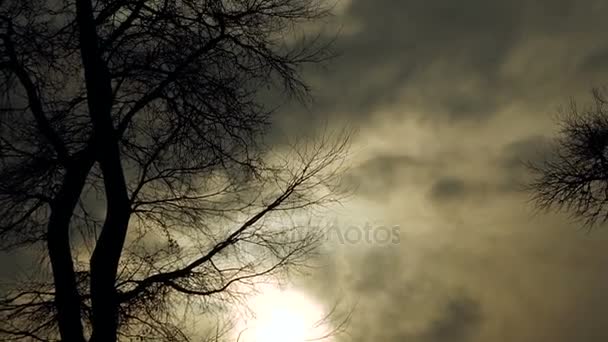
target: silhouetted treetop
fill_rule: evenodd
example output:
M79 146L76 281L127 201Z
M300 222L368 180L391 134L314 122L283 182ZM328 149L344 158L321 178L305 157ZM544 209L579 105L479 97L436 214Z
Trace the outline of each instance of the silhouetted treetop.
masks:
M271 111L259 102L261 92L272 88L302 99L309 91L299 72L304 64L324 62L330 55L328 47L321 37L305 38L299 24L328 16L328 10L319 0L34 0L30 1L0 1L0 236L1 249L42 248L53 278L43 274L14 286L0 303L0 336L16 340L113 341L120 337L184 340L188 337L176 320L175 310L196 297L202 303L225 303L233 294L233 287L304 264L318 243L318 232L271 228L295 210L308 210L339 197L334 191L349 135L323 135L319 140L294 147L286 154L277 153L263 143Z
M554 208L568 212L574 217L582 220L588 226L605 222L608 218L608 102L603 91L598 89L593 92L593 104L582 108L573 103L560 119L560 130L552 151L543 162L529 165L535 176L534 180L529 187L533 195L533 199L540 208L547 209Z

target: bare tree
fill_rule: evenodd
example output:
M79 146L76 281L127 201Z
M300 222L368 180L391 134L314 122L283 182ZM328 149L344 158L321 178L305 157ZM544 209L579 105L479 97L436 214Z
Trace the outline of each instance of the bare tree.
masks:
M308 231L295 234L273 228L273 222L295 210L306 209L335 200L332 189L346 149L347 135L334 140L325 138L282 155L271 152L261 140L269 122L269 112L256 100L260 89L275 86L299 97L308 91L298 72L302 64L323 62L329 56L327 48L317 40L295 39L297 23L321 18L329 13L317 0L10 0L0 2L0 64L2 95L0 114L0 234L4 250L41 248L50 266L51 281L42 273L12 285L0 304L0 336L6 340L115 341L120 338L186 340L176 313L195 302L208 312L232 298L235 286L303 264L318 242L318 234Z
M564 210L590 227L595 224L605 222L608 218L608 100L605 96L605 91L597 89L593 91L593 104L581 109L573 101L568 109L560 118L560 131L551 154L541 163L529 163L529 168L533 171L535 178L528 188L532 191L534 202L542 209L551 209Z

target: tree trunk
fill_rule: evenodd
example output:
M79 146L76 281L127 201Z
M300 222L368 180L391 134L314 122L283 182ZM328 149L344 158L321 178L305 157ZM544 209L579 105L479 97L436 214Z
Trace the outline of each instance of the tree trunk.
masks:
M108 153L101 162L106 192L108 209L103 228L96 244L90 265L91 269L91 294L93 310L93 329L91 342L111 342L116 341L118 328L118 314L119 304L115 287L117 271L126 236L130 214L130 204L127 194L126 186L118 152L118 147L116 143L113 153Z
M53 275L55 287L55 303L60 334L63 342L85 342L81 317L81 305L80 298L77 288L74 267L71 252L69 227L72 215L85 183L89 171L93 164L92 161L81 165L72 165L68 167L61 189L51 206L51 213L47 229L47 244Z
M93 128L93 136L96 158L100 165L103 176L107 208L105 221L95 247L90 263L91 277L92 331L91 342L115 342L117 337L119 305L116 294L115 284L118 266L126 237L130 212L130 202L120 156L119 138L113 125L111 112L113 98L111 80L106 63L103 59L99 47L99 40L96 29L91 0L76 0L77 20L80 33L79 42L85 77L89 113Z

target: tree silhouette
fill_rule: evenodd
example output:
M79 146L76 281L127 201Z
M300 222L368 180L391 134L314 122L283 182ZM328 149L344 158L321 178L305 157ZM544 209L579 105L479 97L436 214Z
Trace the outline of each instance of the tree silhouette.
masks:
M529 184L529 188L532 192L535 203L542 209L549 209L553 208L566 211L589 227L608 220L608 101L603 90L597 88L593 93L593 104L582 109L573 102L569 108L560 119L560 133L556 140L552 150L545 160L539 163L529 163L529 167L535 176L534 181Z
M323 138L316 142L297 146L286 154L274 153L261 140L269 122L269 111L257 101L260 91L274 86L300 98L309 91L298 73L301 64L322 62L329 57L328 50L318 39L294 39L296 24L321 18L329 13L317 0L23 0L0 1L0 61L2 96L0 118L0 232L3 250L42 249L53 277L49 281L43 272L11 285L0 303L0 336L6 340L115 341L119 338L185 340L174 310L195 300L209 310L229 299L237 285L304 264L319 241L317 232L304 230L297 234L273 228L273 224L296 209L309 209L337 198L332 191L349 137Z

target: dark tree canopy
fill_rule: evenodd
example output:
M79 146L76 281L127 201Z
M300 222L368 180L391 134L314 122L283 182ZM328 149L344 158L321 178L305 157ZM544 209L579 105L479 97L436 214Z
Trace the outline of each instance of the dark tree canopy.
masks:
M529 165L535 176L534 181L528 186L533 195L533 199L540 208L545 209L553 208L566 211L574 217L583 221L588 227L608 221L608 100L603 90L598 89L593 92L593 103L581 109L574 102L560 118L560 131L550 155L542 162Z
M43 251L42 273L11 285L0 303L0 338L7 340L113 341L124 338L187 340L175 313L194 302L206 314L231 299L233 287L304 264L318 243L318 232L285 228L285 215L336 200L333 188L349 137L323 137L316 142L299 145L282 155L266 148L262 139L269 125L269 112L258 100L260 92L270 87L301 98L308 90L298 72L303 64L323 62L329 51L315 39L297 39L298 24L327 16L328 12L317 0L0 0L0 233L2 250L26 249ZM279 221L282 229L272 228ZM50 276L44 276L47 264Z

